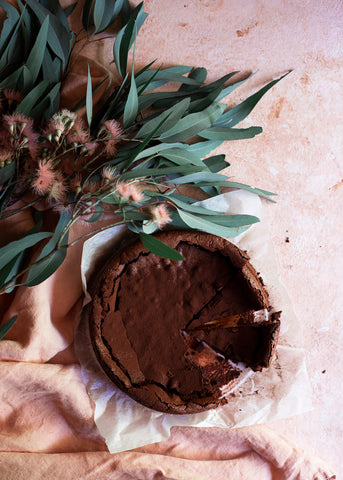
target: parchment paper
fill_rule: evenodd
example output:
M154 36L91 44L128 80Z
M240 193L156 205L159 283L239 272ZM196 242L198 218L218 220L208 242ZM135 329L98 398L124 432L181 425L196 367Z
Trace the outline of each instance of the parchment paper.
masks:
M216 409L198 414L182 415L163 414L144 407L120 391L108 378L99 366L90 342L87 318L83 317L80 322L75 341L76 349L81 365L82 375L88 392L95 405L94 420L111 453L132 449L168 438L171 426L190 425L201 427L237 427L250 425L287 417L305 412L312 409L311 390L304 359L300 324L295 315L288 295L278 278L276 261L266 222L263 218L263 209L261 201L258 196L245 191L238 190L198 203L214 210L237 214L243 213L257 216L262 220L238 236L229 240L247 252L254 267L261 275L270 295L271 304L278 310L282 310L280 335L275 357L270 367L258 373L245 368L227 404ZM87 241L84 245L81 267L87 303L91 298L87 294L87 281L96 267L97 258L105 252L114 252L126 231L125 227L115 227L98 234Z

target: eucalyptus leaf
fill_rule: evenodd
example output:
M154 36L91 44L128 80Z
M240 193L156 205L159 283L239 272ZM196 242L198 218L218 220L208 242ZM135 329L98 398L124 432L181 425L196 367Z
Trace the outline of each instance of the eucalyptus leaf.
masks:
M42 104L38 104L32 111L32 115L35 119L44 113L45 119L49 119L51 117L57 112L59 105L60 93L60 89L61 85L62 84L58 83L53 86L46 96L45 99L47 102L46 106Z
M90 129L91 127L93 112L93 105L92 86L92 82L89 65L88 66L87 89L86 90L86 108L87 122Z
M188 109L190 102L190 98L185 98L179 102L169 109L163 112L156 117L151 120L146 122L141 128L135 136L135 138L144 138L149 135L154 131L159 134L162 134L167 131L174 127ZM156 128L165 118L166 120L159 130L156 131Z
M141 69L137 74L137 84L140 85L149 81L152 77L157 80L172 81L171 78L178 78L182 77L183 79L188 77L183 77L193 69L189 66L179 65L162 69L161 68L157 69ZM200 84L197 80L194 84ZM194 80L191 80L191 84L193 84Z
M15 315L3 325L0 328L0 341L12 327L16 321L17 319L17 315Z
M186 212L180 209L177 209L178 214L183 222L191 228L209 233L215 235L227 237L233 237L241 233L242 229L238 228L223 226L208 220L212 217L208 217L204 218L198 215L196 216L188 212Z
M20 253L24 250L33 246L40 242L42 240L52 236L52 233L48 232L38 232L40 233L35 233L31 235L25 236L18 240L13 241L9 243L0 249L0 269L1 269Z
M72 34L62 27L59 20L53 15L51 11L46 8L41 4L35 0L26 0L26 2L35 14L41 23L42 25L46 18L49 17L49 22L50 26L47 40L49 45L55 54L63 61L63 65L66 65L70 51L68 53L68 45Z
M190 174L182 177L168 180L170 183L177 184L182 184L195 183L199 182L202 183L207 182L207 184L212 186L212 183L224 182L228 177L224 175L215 173L199 171L200 172Z
M201 170L200 167L192 166L188 165L184 166L175 166L163 168L139 168L125 172L120 176L121 180L125 180L144 177L159 177L159 176L163 177L167 175L175 174L179 174L179 175ZM170 180L173 184L176 180Z
M137 89L135 81L134 72L134 65L132 65L131 84L129 93L124 110L123 121L123 125L125 129L132 124L135 120L138 112L138 96Z
M19 272L22 266L25 252L24 250L15 257L0 271L0 288L7 283L6 289L6 293L10 293L15 289L16 283L14 279Z
M117 213L118 216L122 216L123 217L125 221L143 221L147 220L151 218L151 216L145 213L138 211L129 211L123 208L123 210L118 212Z
M225 160L225 156L226 155L222 154L221 155L217 155L209 157L203 160L203 161L207 166L212 173L217 173L223 170L229 166L229 163Z
M187 150L195 154L201 158L205 157L206 156L223 143L222 141L212 141L202 140L200 141L190 145L186 145Z
M179 196L171 194L172 195L158 193L147 190L145 190L145 194L151 197L157 197L162 199L165 198L170 200L174 204L178 207L184 210L194 213L206 215L219 215L221 212L211 210L204 207L199 206L186 202L182 201ZM194 200L193 203L197 203Z
M16 113L21 113L28 116L32 117L32 111L34 107L45 95L49 86L49 80L42 80L39 84L34 87L23 99L17 107Z
M143 6L143 2L141 2L133 11L128 22L119 32L114 43L113 50L113 55L115 64L117 68L119 74L124 77L127 67L128 53L134 41L139 30L144 22L147 15L145 14Z
M166 143L185 140L190 138L210 127L215 120L219 117L225 108L223 105L218 104L207 108L201 112L190 114L178 121L178 122L174 127L160 135L159 139Z
M248 77L240 81L226 87L221 90L220 94L216 97L214 101L218 102L230 94L237 88L246 82L250 77L250 74Z
M239 123L248 116L253 109L265 93L283 78L291 72L288 72L277 79L270 82L253 95L249 97L241 103L224 113L215 123L216 126L224 126L232 127Z
M228 181L212 181L214 182L203 181L199 182L195 185L198 187L211 187L215 186L220 187L232 188L245 190L258 195L267 199L273 201L270 197L276 195L275 193L264 190L251 186L236 182Z
M182 148L186 149L186 144L178 143L161 143L145 149L144 149L137 155L136 155L135 159L138 160L151 156L157 155L161 152L166 149L175 148L182 149Z
M165 244L155 237L142 232L140 234L140 238L143 244L150 252L155 254L161 257L166 258L177 261L185 260L183 256L179 252Z
M68 233L68 229L67 227L71 217L71 213L65 210L61 215L57 224L53 235L49 241L45 246L37 259L30 269L26 280L24 284L26 286L33 286L43 282L46 279L52 275L63 262L67 253Z
M195 80L200 84L202 84L205 82L207 75L207 70L203 67L199 67L192 69L188 77ZM184 84L180 86L179 91L183 91L186 92L193 89L189 85L185 84Z
M100 202L95 206L95 210L90 217L85 220L89 223L93 223L99 221L103 217L104 213L104 207L102 202Z
M185 149L179 148L172 148L166 149L160 152L160 155L166 158L179 165L197 165L203 169L207 168L206 164L196 155L190 152Z
M252 138L258 134L262 133L262 127L251 127L244 129L238 129L226 127L222 127L212 127L198 133L198 135L204 138L211 140L216 140L229 141Z
M23 255L23 252L20 252L9 262L0 270L0 288L9 280L13 277L15 272L15 268L18 262L19 259L20 261Z
M35 42L29 56L27 60L27 65L29 69L32 76L32 81L35 82L39 74L40 69L41 69L45 51L47 42L48 35L49 21L49 16L47 16L43 22L40 29Z
M12 178L15 172L15 163L14 161L9 164L4 166L5 167L0 168L0 185L2 185L7 181Z

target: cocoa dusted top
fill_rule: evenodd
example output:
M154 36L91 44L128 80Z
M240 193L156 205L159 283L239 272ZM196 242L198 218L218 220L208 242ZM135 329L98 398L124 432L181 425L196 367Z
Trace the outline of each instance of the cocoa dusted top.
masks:
M249 263L245 254L225 240L210 235L181 232L165 232L159 238L175 248L185 257L185 261L174 261L156 256L145 250L140 243L129 247L106 267L98 282L92 306L90 323L96 354L110 378L132 397L150 407L172 413L190 413L217 406L222 403L220 387L232 381L239 375L240 367L234 363L245 362L256 370L268 365L273 348L273 337L279 322L249 322L245 313L268 308L268 297L260 279ZM216 321L221 318L241 314L233 326L216 327Z

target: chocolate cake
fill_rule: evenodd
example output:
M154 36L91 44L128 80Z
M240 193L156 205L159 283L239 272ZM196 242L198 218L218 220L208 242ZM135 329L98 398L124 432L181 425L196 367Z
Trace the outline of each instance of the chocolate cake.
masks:
M222 394L222 387L234 383L245 365L259 371L269 365L276 345L279 329L279 313L272 313L267 292L262 281L249 262L248 256L234 245L223 239L206 233L178 231L169 231L159 234L159 239L176 249L185 257L185 261L173 261L152 254L138 241L125 248L106 263L93 285L89 314L90 330L94 349L101 365L111 380L132 398L146 406L162 412L182 414L198 412L224 404L227 400Z

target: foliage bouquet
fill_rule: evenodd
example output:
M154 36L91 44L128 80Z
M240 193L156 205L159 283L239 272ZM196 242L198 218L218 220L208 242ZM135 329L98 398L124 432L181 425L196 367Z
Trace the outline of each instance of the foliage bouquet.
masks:
M127 0L86 0L82 9L83 37L73 31L69 21L76 4L65 9L55 0L16 0L15 4L0 0L0 6L5 14L0 37L0 222L27 209L32 211L34 226L21 237L6 244L0 249L0 293L7 293L20 285L31 287L42 282L55 272L65 259L69 247L86 236L114 225L124 224L139 236L146 247L156 254L178 260L181 255L151 235L167 225L204 231L227 237L233 237L259 219L249 215L227 215L198 206L199 191L208 198L220 194L225 187L248 190L269 199L272 193L234 182L220 172L228 166L224 155L210 155L222 142L251 138L263 131L260 127L240 128L236 127L251 111L260 99L280 78L271 82L241 103L229 109L222 100L246 80L232 72L211 83L206 82L206 68L182 66L163 68L154 62L135 70L135 39L146 17L143 2L133 9ZM82 101L61 109L61 93L73 60L85 44L98 41L103 32L113 39L113 62L120 82L106 87L106 81L95 84L89 64L85 91ZM69 241L69 231L77 221L94 225L82 237ZM12 318L0 331L2 337L16 318ZM31 251L39 247L40 254L32 261ZM99 222L104 215L113 217L105 225ZM53 228L46 228L46 217L53 219ZM127 58L132 48L134 55L130 66ZM94 101L100 90L100 100Z

